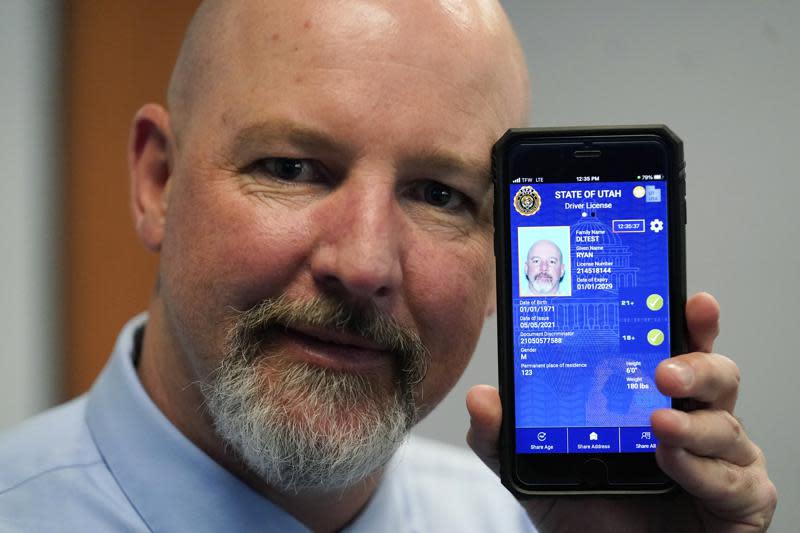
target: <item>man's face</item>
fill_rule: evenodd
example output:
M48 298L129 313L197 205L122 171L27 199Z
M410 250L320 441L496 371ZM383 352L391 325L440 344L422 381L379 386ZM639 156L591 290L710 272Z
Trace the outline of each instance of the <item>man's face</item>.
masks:
M421 415L437 404L460 376L475 346L493 293L491 198L488 158L493 141L524 112L519 94L505 90L491 50L467 40L454 27L450 36L426 27L428 16L409 24L408 13L399 14L372 2L359 3L351 18L324 6L281 13L261 8L221 21L238 29L227 34L228 57L212 88L195 101L180 133L169 188L164 240L161 249L161 298L170 335L190 378L202 381L218 367L228 344L227 334L238 313L275 298L300 306L314 299L343 302L357 309L370 308L420 339L428 351L430 364L423 381L413 389ZM374 342L300 321L271 330L263 351L262 384L268 387L276 369L300 363L338 373L357 375L376 396L390 397L398 386L397 361ZM310 422L322 433L331 425L344 425L367 406L351 403ZM297 395L283 399L289 415L306 416L314 407Z
M558 246L549 241L539 241L533 245L529 251L525 265L525 272L529 282L529 288L537 295L545 295L558 293L560 282L564 274L564 267L562 261L562 254Z

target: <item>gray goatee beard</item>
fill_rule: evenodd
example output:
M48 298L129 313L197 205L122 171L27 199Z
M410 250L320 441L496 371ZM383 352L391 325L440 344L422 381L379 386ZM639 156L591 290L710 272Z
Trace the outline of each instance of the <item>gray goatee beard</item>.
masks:
M208 376L201 388L217 433L253 473L269 485L283 492L341 489L355 484L387 463L418 418L414 388L424 379L429 363L428 352L416 334L402 327L373 308L355 307L340 301L320 297L297 303L280 297L271 299L237 315L229 332L226 353L217 369ZM333 329L361 336L382 346L396 358L392 390L387 391L378 376L337 371L285 357L270 344L276 332L299 324Z
M557 282L553 277L548 274L539 274L534 277L532 285L534 292L541 294L545 294L553 291L555 287Z

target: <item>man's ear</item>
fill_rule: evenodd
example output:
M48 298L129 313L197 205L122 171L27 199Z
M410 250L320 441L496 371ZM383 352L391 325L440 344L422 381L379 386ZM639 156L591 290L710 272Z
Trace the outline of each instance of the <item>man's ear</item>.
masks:
M491 291L490 297L487 302L485 313L485 317L490 317L495 313L496 309L496 289Z
M493 263L492 268L492 276L490 280L490 290L488 294L486 305L485 313L485 317L489 317L496 312L497 292L495 271L495 267Z
M164 235L165 219L174 161L174 145L168 112L162 106L155 104L147 104L136 113L132 123L128 149L128 163L131 180L131 204L137 233L142 243L150 250L156 252L160 251Z

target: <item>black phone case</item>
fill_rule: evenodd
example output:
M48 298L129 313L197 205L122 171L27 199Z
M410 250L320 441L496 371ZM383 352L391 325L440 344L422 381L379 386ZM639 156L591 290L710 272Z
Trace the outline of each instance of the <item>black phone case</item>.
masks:
M499 389L504 416L502 422L499 453L500 463L500 475L503 485L519 499L527 498L537 495L625 494L662 493L672 490L675 486L656 491L640 490L599 490L587 491L529 490L519 485L511 474L514 455L514 429L511 416L506 415L514 410L513 371L513 342L508 325L511 321L511 303L510 280L506 269L510 254L505 245L506 222L503 210L509 205L507 174L507 149L521 139L657 135L663 141L670 151L668 166L668 180L678 185L669 189L670 201L679 206L681 216L670 216L668 221L671 238L669 254L670 258L670 297L677 305L671 305L670 324L683 324L682 328L672 328L671 340L672 356L688 352L688 334L686 330L685 312L686 294L685 239L686 210L685 193L685 167L683 144L679 137L665 125L627 125L616 126L529 128L509 129L494 145L492 151L492 177L494 188L494 237L497 284L498 364ZM673 408L688 409L687 403L673 399Z

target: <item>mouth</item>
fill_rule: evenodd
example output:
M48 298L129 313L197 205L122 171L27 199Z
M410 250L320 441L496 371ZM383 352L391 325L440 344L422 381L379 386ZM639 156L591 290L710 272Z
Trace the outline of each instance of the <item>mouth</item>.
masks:
M550 283L554 280L553 279L550 275L542 273L543 274L538 274L535 278L535 280L540 281L542 281Z
M291 353L306 362L339 371L359 373L371 371L391 365L393 360L392 354L382 346L361 336L328 329L302 325L278 329L277 334L283 340Z

